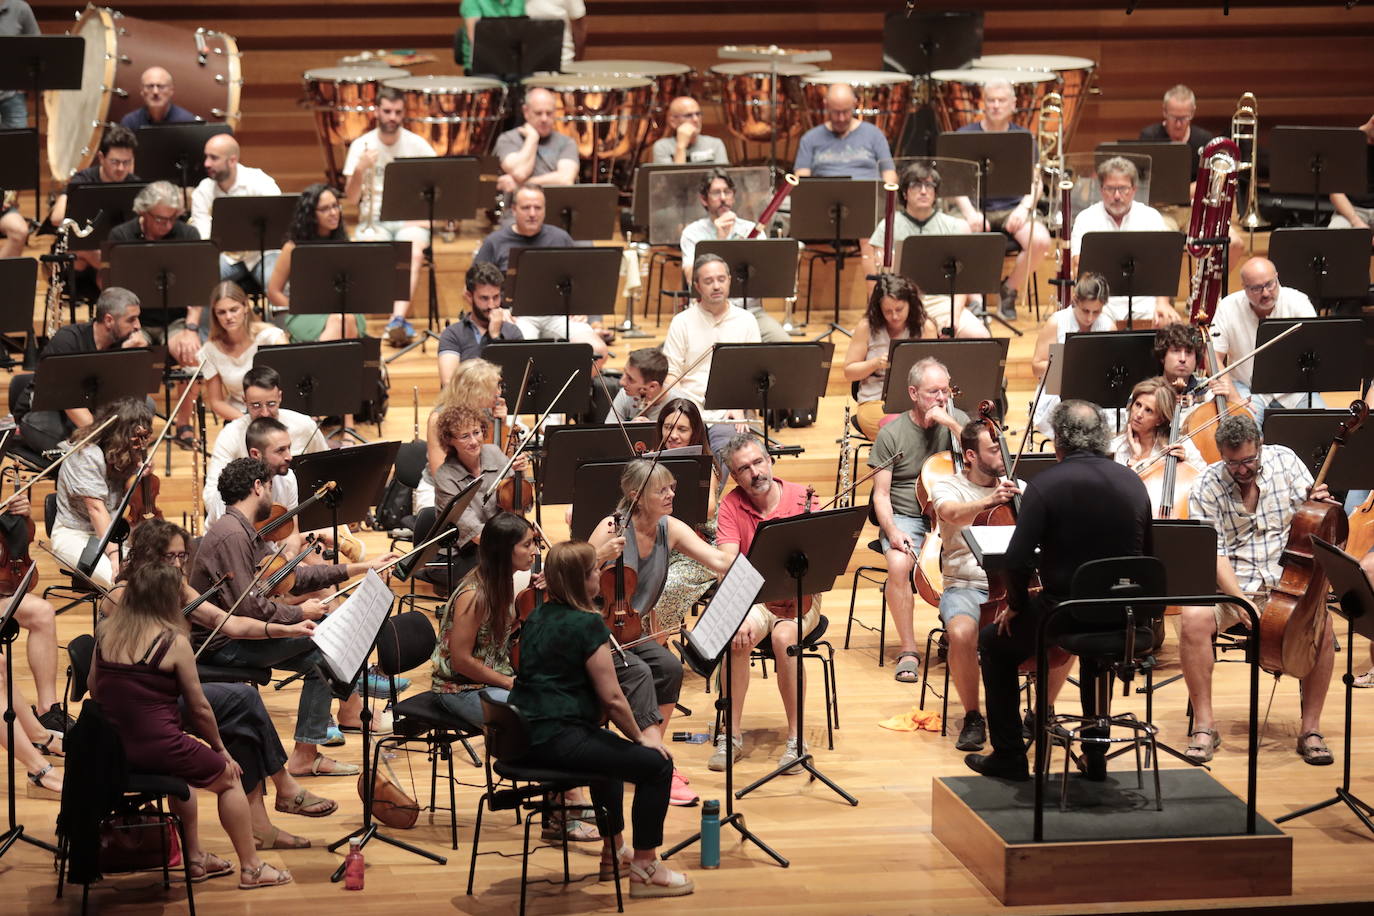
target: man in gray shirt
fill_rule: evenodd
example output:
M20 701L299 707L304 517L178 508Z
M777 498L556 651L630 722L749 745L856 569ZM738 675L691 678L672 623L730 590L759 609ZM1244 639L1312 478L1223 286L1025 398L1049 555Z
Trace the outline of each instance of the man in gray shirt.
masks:
M576 145L570 137L554 130L557 99L548 89L534 88L528 91L522 109L524 124L503 133L498 137L493 151L500 163L502 173L497 182L498 189L509 198L521 185L569 185L577 182L579 161Z
M656 141L652 148L652 162L656 164L702 164L729 165L728 153L722 140L701 133L701 107L695 100L687 96L680 96L671 101L667 114L668 135Z

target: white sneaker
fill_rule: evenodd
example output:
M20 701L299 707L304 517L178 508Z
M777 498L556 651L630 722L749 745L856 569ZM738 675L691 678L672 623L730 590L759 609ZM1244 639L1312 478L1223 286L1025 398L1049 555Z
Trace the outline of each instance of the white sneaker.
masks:
M796 762L805 751L797 738L788 738L784 751L777 762L779 767L792 763L796 764L783 771L785 775L794 775L802 773L804 768L801 764Z
M719 772L726 770L726 737L723 733L717 739L715 751L708 762L708 770ZM738 761L742 756L742 738L734 737L732 742L734 746L733 760Z

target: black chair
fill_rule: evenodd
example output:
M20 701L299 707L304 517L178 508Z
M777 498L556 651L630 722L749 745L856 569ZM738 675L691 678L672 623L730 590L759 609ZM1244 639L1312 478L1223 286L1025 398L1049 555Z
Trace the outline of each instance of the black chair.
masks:
M1066 808L1069 767L1073 759L1072 743L1103 746L1104 752L1114 744L1127 744L1135 748L1138 788L1144 789L1141 746L1146 745L1153 770L1157 811L1162 809L1155 724L1130 712L1113 715L1110 710L1113 681L1121 680L1124 696L1129 696L1133 677L1154 667L1153 654L1162 634L1164 604L1144 601L1138 605L1062 605L1049 613L1041 631L1050 633L1047 639L1080 658L1080 677L1089 666L1097 668L1096 715L1055 714L1042 725L1046 751L1044 769L1047 773L1054 745L1064 746L1067 755L1061 783L1060 810ZM1104 558L1085 564L1074 573L1070 599L1128 598L1166 595L1166 574L1162 563L1153 556ZM1127 729L1126 737L1111 737L1111 727Z
M486 790L479 800L473 839L467 893L472 894L484 810L526 812L522 849L520 916L525 914L531 827L537 814L542 822L552 814L561 814L566 818L583 807L566 805L558 801L564 793L582 787L600 787L610 782L602 775L520 765L519 760L530 748L528 726L520 710L511 704L493 699L484 692L482 698L484 718ZM624 912L618 852L613 858L613 871L616 890L617 912ZM603 837L610 836L608 813L599 806L593 805L599 832ZM567 840L565 834L561 843L565 883L570 883Z
M481 734L481 725L454 715L439 704L437 693L424 691L398 701L392 706L393 732L374 743L372 770L378 772L384 749L391 747L404 750L409 743L424 743L431 766L431 799L425 810L436 811L438 760L447 761L451 820L451 846L456 851L458 843L452 745L461 741L475 767L481 764L467 739ZM395 676L424 665L429 660L436 644L436 636L428 617L420 611L407 611L392 616L383 625L377 641L379 671L392 679L392 696L396 695Z
M887 610L885 590L888 576L887 566L861 564L855 569L852 577L850 603L843 649L849 649L852 630L856 622L862 628L879 634L878 667L885 667L885 641ZM866 582L878 585L880 589L880 622L878 627L872 627L855 618L855 607L858 581L862 580ZM880 538L867 542L867 548L881 557L885 557ZM870 501L868 512L868 522L876 524L876 515Z
M423 440L417 439L400 445L395 458L393 476L386 489L383 499L387 500L408 493L412 498L416 489L420 486L427 461L427 443ZM414 543L419 542L414 533L416 522L414 512L405 512L401 520L402 524L394 527L410 529L411 534L407 535L402 532L392 533L390 540L390 549L394 551L398 543ZM409 524L403 524L408 519Z
M101 595L81 577L59 560L59 568L67 578L67 583L46 586L41 596L46 600L54 597L63 603L54 610L57 615L84 603L91 605L93 624L97 614ZM46 495L44 499L44 529L49 539L51 539L53 525L57 512L57 498L55 492Z

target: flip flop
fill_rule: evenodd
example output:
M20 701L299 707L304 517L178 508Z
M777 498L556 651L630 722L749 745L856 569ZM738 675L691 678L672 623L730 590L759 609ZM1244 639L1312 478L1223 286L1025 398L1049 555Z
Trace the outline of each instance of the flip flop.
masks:
M308 838L287 834L275 825L269 831L263 832L253 830L255 848L259 850L268 849L277 850L311 848L311 842ZM285 837L291 837L289 842Z
M335 801L318 796L306 789L302 790L288 800L279 795L275 802L274 809L278 812L309 817L325 817L337 810L338 806ZM305 810L322 803L328 806L322 810Z
M297 778L318 777L357 776L362 770L356 765L346 763L326 757L323 753L318 752L312 761L309 772L290 774ZM327 771L321 770L321 765L327 761L333 764L333 768Z
M894 671L894 680L900 683L918 683L920 679L920 659L919 654L913 651L900 652L897 658L897 664Z

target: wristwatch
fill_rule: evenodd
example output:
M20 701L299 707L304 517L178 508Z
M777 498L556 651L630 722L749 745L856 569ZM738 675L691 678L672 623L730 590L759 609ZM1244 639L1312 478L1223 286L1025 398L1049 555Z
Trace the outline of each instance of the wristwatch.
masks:
M187 321L184 325L185 329L190 331L197 332L200 330L200 326L196 323L191 322Z

